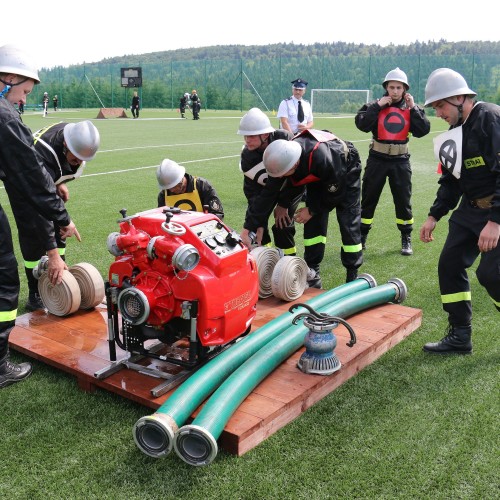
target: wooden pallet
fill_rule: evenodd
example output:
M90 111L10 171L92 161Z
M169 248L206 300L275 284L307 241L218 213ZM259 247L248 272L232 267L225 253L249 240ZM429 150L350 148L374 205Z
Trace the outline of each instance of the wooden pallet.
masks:
M342 364L341 369L330 376L304 374L296 366L304 348L293 355L255 388L229 420L219 440L220 446L228 452L240 456L254 447L291 421L421 326L422 310L394 304L386 304L361 313L348 319L356 333L357 342L351 349L345 345L350 338L347 329L341 325L334 331L339 343L335 351ZM95 378L95 373L110 366L107 336L107 313L104 305L90 311L79 311L68 317L63 318L39 311L25 314L19 317L9 339L11 348L75 376L79 387L90 393L98 387L120 395L155 410L165 402L175 389L169 391L158 397L154 397L151 392L162 380L125 367L104 379ZM272 297L259 301L253 329L260 327L287 311L291 304ZM174 372L180 369L168 363L150 358L145 358L139 363L147 368L167 372ZM297 302L305 302L322 291L309 288ZM117 359L124 359L126 354L117 347Z

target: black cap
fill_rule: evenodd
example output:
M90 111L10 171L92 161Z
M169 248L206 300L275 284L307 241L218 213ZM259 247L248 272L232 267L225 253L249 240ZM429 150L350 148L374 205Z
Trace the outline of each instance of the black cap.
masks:
M308 84L308 82L304 80L299 78L291 82L294 88L301 88L299 89L305 88Z

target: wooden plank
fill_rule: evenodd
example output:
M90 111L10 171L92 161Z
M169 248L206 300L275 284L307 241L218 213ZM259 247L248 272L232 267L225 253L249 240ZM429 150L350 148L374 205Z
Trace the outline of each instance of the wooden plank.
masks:
M296 366L304 347L278 367L249 394L229 420L219 440L220 446L227 451L240 456L255 446L294 419L418 328L421 323L422 311L397 304L386 304L357 314L348 320L356 332L357 342L352 349L346 346L351 336L342 324L335 331L338 343L335 353L342 362L342 369L329 376L303 374ZM151 390L162 382L161 378L152 377L131 369L124 368L104 379L97 379L93 374L111 365L107 337L107 313L104 305L99 305L96 309L89 311L79 311L68 317L57 317L42 311L38 311L20 316L10 336L10 344L12 348L75 376L80 389L91 392L98 388L113 392L156 411L168 399L175 389L157 398L151 395ZM293 303L304 302L323 291L309 288L300 299L291 303L282 301L273 297L259 301L252 331L285 313ZM170 373L182 369L160 360L145 358L137 362L143 366ZM117 347L117 359L124 359L128 355ZM190 420L196 416L202 406L192 414Z

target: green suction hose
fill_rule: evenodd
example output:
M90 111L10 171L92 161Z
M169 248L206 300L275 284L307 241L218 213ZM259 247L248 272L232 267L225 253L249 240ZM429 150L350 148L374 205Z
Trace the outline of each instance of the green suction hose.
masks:
M203 401L235 370L240 366L251 356L291 325L292 317L288 312L281 315L242 339L220 354L198 370L185 381L153 415L142 417L134 425L133 434L136 445L147 455L157 458L165 456L172 451L174 438L179 426L183 424ZM373 277L367 274L361 274L356 280L320 294L306 302L309 306L319 311L332 303L368 288L376 287L376 282Z
M210 464L217 455L217 441L231 416L252 390L279 365L302 346L308 329L302 324L289 327L249 358L226 379L208 400L192 424L181 427L174 437L174 447L177 454L188 464L198 466ZM328 305L321 311L330 315L344 318L366 309L389 302L400 302L406 298L406 287L402 281L394 279L387 284L353 294Z

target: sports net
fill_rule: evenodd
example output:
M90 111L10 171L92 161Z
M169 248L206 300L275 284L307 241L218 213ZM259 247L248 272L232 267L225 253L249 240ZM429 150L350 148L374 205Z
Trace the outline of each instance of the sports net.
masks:
M356 113L363 104L369 102L370 96L370 90L330 89L312 89L311 94L311 106L314 113L341 114L349 114Z

